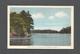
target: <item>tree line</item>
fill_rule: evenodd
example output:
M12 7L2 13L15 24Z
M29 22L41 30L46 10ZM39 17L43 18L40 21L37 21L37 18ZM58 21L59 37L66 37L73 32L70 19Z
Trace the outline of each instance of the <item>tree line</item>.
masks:
M71 27L69 26L70 27L63 28L59 31L53 30L33 30L30 32L35 33L71 33Z

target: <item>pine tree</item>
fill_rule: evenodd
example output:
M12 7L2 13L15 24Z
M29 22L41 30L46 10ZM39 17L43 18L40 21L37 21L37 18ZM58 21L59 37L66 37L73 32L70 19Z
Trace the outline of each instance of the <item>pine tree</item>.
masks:
M25 32L30 33L32 32L29 30L33 28L33 18L32 20L31 15L28 10L28 12L25 12L24 10L22 11L18 14L15 13L17 12L10 13L10 32L16 32L17 34L17 35L21 36L25 36Z

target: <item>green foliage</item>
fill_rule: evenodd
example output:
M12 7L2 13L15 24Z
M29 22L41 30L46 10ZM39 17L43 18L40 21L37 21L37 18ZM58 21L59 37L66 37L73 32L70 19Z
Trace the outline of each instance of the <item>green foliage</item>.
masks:
M22 11L18 14L15 12L10 13L10 32L15 32L20 35L26 33L24 32L28 32L29 33L31 28L32 30L33 28L33 19L32 19L30 14L28 10L27 14L24 10Z

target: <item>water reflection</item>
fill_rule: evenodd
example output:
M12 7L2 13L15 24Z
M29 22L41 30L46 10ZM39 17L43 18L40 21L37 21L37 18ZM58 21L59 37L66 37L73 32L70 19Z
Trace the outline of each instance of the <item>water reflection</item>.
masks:
M31 36L30 37L24 36L26 37L14 36L12 37L10 37L10 45L32 45Z

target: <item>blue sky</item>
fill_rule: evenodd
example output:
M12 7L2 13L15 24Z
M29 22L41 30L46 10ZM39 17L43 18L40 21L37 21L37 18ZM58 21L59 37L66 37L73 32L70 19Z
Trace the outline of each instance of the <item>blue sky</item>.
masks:
M32 14L31 18L32 17L34 21L34 29L49 29L58 30L58 31L65 27L72 25L71 24L71 8L43 8L39 7L41 8L37 7L11 7L10 10L12 12L17 12L18 13L22 11L23 10L25 10L27 12L29 9L31 16Z

